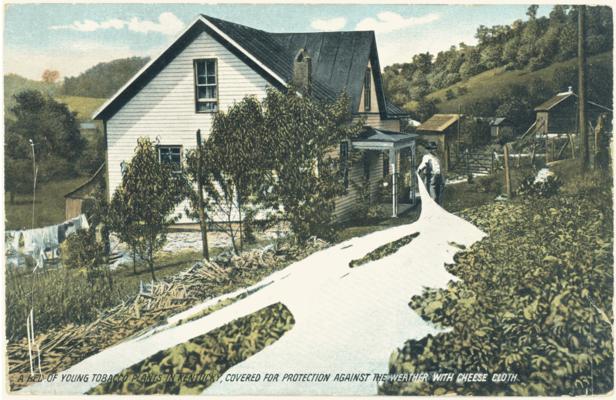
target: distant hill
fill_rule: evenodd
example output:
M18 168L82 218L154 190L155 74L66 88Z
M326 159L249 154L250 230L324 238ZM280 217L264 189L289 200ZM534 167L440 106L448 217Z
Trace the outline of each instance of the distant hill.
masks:
M513 71L520 76L541 70L555 64L564 63L575 58L577 54L577 31L578 7L566 5L554 5L548 17L538 17L537 11L539 6L532 5L527 8L527 20L516 20L511 25L478 26L475 35L478 44L472 46L461 43L435 55L428 52L416 54L405 62L393 64L384 68L383 75L383 86L387 97L395 104L406 109L417 119L424 120L437 111L434 103L430 100L429 96L451 100L456 96L465 94L447 90L463 86L465 82L479 82L496 74L508 79L514 77L506 75L504 71ZM612 9L607 6L586 6L586 33L587 55L591 56L613 51L613 20ZM491 86L483 89L494 96L502 95ZM441 93L433 96L434 92Z
M56 100L66 104L70 110L77 113L77 119L80 121L86 121L91 120L92 114L108 99L104 98L96 98L76 96L57 96Z
M35 81L12 73L4 76L4 108L6 117L10 115L10 109L16 104L15 102L14 95L25 90L36 90L53 96L61 91L61 84L57 83L47 83L40 81Z
M98 64L75 77L68 77L64 79L63 88L63 94L67 96L75 96L97 98L107 98L112 95L149 61L149 57L130 57L132 58L119 59Z
M546 88L552 89L545 96L550 97L558 91L566 91L569 85L577 89L577 71L576 58L567 61L555 63L545 68L534 71L522 70L506 70L502 67L489 70L429 94L426 99L436 101L437 110L442 113L457 113L460 107L462 113L466 112L475 105L496 97L507 91L507 88L518 85L523 86L532 83L543 82ZM613 59L612 52L606 52L590 57L588 61L589 71L590 99L611 106L612 71ZM539 99L538 98L536 106L543 100Z

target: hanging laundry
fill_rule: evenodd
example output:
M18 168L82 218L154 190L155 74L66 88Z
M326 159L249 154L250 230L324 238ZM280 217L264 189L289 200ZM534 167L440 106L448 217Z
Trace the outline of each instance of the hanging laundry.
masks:
M55 254L60 244L71 234L83 229L89 229L89 224L85 215L81 214L80 216L71 219L59 224L41 228L18 231L7 231L7 236L5 240L8 254L30 255L36 258L38 264L42 267L43 260L48 258L46 252L51 252L51 255Z

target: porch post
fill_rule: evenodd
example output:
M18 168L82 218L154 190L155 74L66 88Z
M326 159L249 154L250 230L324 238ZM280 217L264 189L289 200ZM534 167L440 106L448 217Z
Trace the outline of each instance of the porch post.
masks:
M398 202L397 199L397 174L396 151L394 147L389 150L389 158L390 168L392 175L392 217L395 218L397 217Z
M410 180L409 184L410 188L409 192L410 196L411 205L415 205L415 174L414 151L414 147L409 147L410 152L409 153L409 160L410 176Z

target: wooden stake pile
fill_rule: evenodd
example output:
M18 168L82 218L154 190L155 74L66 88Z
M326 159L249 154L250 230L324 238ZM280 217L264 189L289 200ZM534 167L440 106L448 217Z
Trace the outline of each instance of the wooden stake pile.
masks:
M187 270L163 280L144 285L136 296L131 299L103 312L97 320L88 324L78 325L70 324L38 334L34 339L40 348L40 371L35 371L36 379L51 373L58 373L103 349L165 322L168 317L185 310L198 303L244 286L255 283L272 272L327 246L325 242L318 239L314 239L304 246L293 246L285 242L246 252L239 256L222 257L216 261L200 261ZM7 344L10 388L16 390L31 383L30 358L27 337Z

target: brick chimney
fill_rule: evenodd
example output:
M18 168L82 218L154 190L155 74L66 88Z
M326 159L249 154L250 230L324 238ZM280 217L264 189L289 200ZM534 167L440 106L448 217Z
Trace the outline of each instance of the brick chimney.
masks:
M311 59L306 49L302 48L298 52L294 59L293 70L293 82L296 86L303 94L310 95L311 91L312 79L312 70Z

